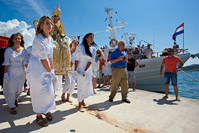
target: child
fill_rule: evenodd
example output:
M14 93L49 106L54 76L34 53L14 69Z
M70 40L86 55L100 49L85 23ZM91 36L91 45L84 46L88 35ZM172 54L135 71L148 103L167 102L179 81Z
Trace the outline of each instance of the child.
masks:
M107 82L106 81L107 77L108 79L108 84L106 85L110 85L110 81L112 74L112 70L110 61L110 57L111 53L110 52L104 66L104 82L103 86L105 86Z

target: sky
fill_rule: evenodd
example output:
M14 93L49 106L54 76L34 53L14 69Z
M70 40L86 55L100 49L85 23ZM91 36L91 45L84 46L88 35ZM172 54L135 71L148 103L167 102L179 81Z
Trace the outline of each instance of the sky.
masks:
M4 35L9 36L16 32L22 32L24 36L26 45L27 46L31 45L34 38L34 32L33 22L36 18L38 21L40 17L44 15L52 16L52 11L60 2L61 17L65 30L67 36L73 36L84 35L89 32L93 32L95 35L95 43L99 46L108 45L110 40L109 37L110 33L105 31L109 22L104 20L108 16L104 10L105 7L113 8L113 13L117 12L113 17L113 22L114 28L120 24L115 22L117 20L129 23L124 27L126 33L130 36L131 33L136 34L136 38L133 43L134 47L139 43L138 39L141 39L152 44L155 51L160 52L165 48L172 47L173 45L172 35L177 27L184 22L184 44L185 46L191 54L195 54L199 52L199 0L126 0L0 0L0 35ZM121 28L116 30L116 40L125 40L122 36L123 33ZM189 59L185 65L195 64L199 64L199 58ZM176 40L181 49L183 45L183 35L179 35ZM140 43L146 45L146 43L142 42Z

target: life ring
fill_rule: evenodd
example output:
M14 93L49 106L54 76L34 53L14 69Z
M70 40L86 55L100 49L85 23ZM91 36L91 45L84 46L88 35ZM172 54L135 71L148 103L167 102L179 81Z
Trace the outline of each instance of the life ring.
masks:
M111 39L109 43L110 46L113 47L117 46L118 41L115 39Z

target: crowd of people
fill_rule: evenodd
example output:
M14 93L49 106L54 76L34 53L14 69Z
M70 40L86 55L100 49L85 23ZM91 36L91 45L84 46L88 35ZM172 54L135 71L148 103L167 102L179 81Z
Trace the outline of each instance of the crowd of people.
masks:
M137 59L144 58L152 58L153 51L148 43L147 48L137 46L133 51L129 50L125 50L125 45L124 41L119 41L118 46L115 50L108 53L107 59L106 60L101 49L97 49L93 46L94 38L94 33L89 33L84 36L82 43L79 44L79 40L75 40L70 43L71 63L71 71L74 72L64 76L65 81L63 87L62 86L62 77L55 75L54 71L53 54L53 38L50 36L53 28L53 22L51 18L47 16L41 17L37 26L36 33L33 44L30 48L31 50L24 48L24 41L22 33L16 33L12 35L8 43L8 47L5 51L3 64L4 68L3 91L6 102L10 109L10 114L16 115L17 113L16 107L18 106L18 102L20 95L22 92L25 81L27 78L27 83L30 89L29 88L33 110L36 114L36 121L40 126L44 127L48 126L48 122L45 120L53 121L53 115L49 112L53 109L56 109L55 98L55 92L56 88L62 88L61 100L64 102L71 102L70 97L73 93L76 83L77 85L77 90L78 108L80 112L84 112L84 108L89 106L85 103L85 99L95 94L95 88L98 87L98 88L108 86L110 90L109 102L113 102L116 93L119 86L121 87L122 102L131 103L127 98L129 83L132 82L134 91L136 90L136 86L134 70L139 65ZM163 65L168 63L165 58ZM173 83L173 84L177 92L176 85L177 83ZM177 57L176 62L181 62ZM97 86L97 78L99 85ZM165 96L168 97L168 92ZM46 119L42 117L45 115ZM101 85L103 80L103 85Z

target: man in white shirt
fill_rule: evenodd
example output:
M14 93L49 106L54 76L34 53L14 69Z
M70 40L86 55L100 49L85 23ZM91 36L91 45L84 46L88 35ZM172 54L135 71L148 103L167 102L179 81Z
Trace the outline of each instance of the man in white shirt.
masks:
M150 43L149 45L148 43L147 48L144 49L144 52L147 59L150 59L151 58L153 53L154 53L152 49L150 47Z

